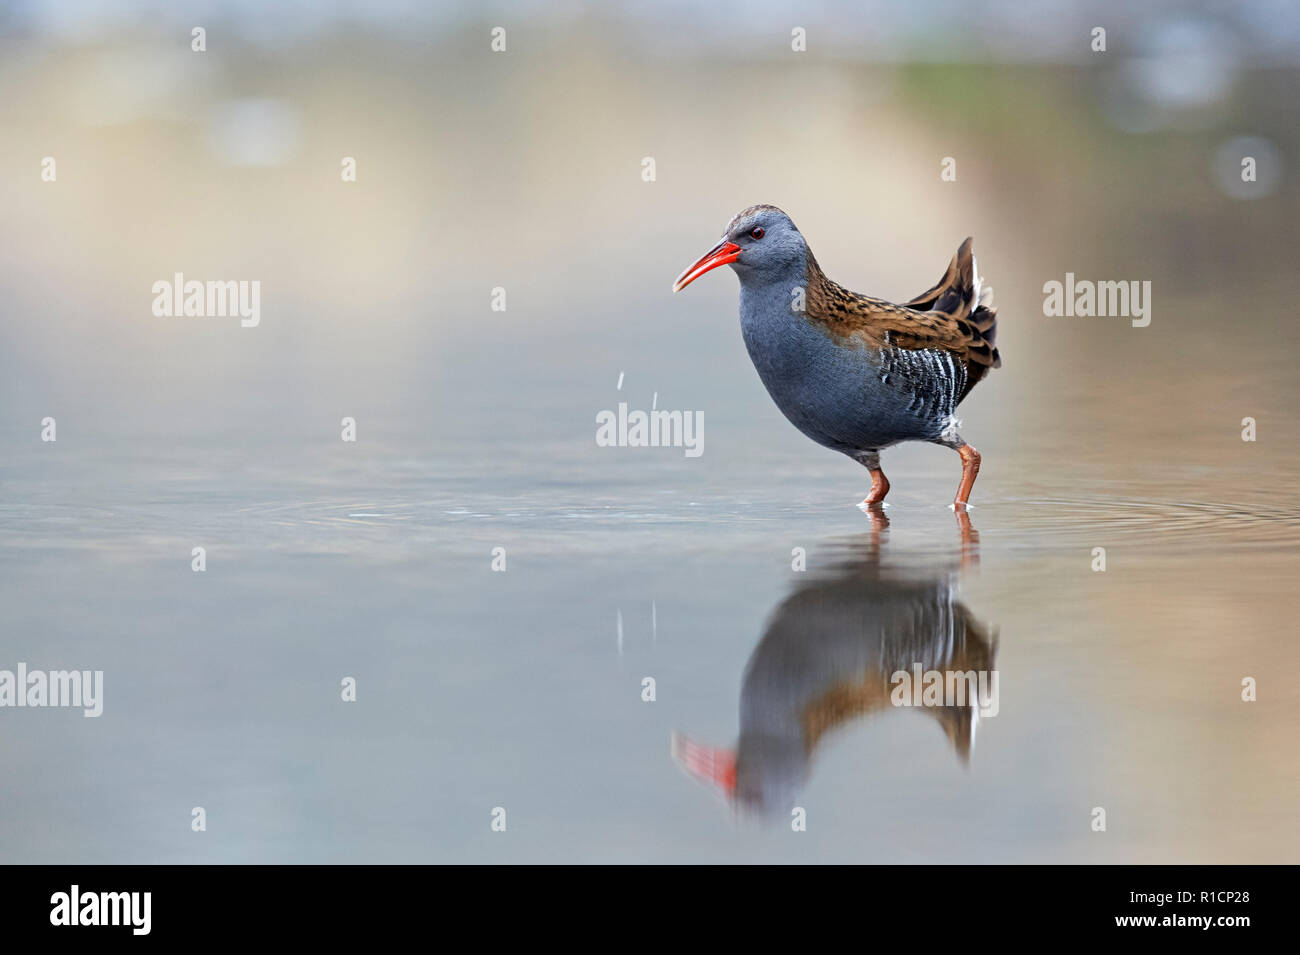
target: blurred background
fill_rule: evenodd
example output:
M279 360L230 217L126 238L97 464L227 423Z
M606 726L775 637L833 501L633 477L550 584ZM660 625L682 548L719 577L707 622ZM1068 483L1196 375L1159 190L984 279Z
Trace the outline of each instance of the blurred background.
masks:
M1294 581L1300 562L1294 355L1300 9L1288 2L811 3L13 2L0 3L0 668L104 668L106 714L1 711L0 857L8 861L1298 861ZM1003 703L965 769L933 727L899 713L852 721L821 742L802 799L810 829L742 823L672 763L668 740L679 729L723 745L736 737L743 673L773 611L800 582L791 549L831 555L869 530L858 510L868 475L791 429L763 392L738 336L735 280L721 270L673 297L668 286L741 208L760 201L790 212L828 274L850 288L901 301L933 284L966 234L997 297L1003 365L963 404L964 433L985 455L974 497L979 569L945 507L959 478L955 456L931 446L890 451L891 524L866 574L961 582L971 614L998 630ZM703 412L705 453L595 446L595 414L620 402ZM261 282L261 321L154 317L152 283L185 277ZM1151 323L1044 316L1044 282L1078 279L1151 281ZM488 831L494 806L511 812L509 833ZM1092 807L1108 806L1110 832L1090 831ZM358 703L338 701L344 675L358 677ZM1242 677L1260 679L1259 701L1240 702ZM208 548L209 571L190 572L191 547ZM209 832L188 829L196 805L209 809ZM646 674L661 687L654 705L639 698ZM356 418L358 442L340 441L342 417ZM57 442L40 441L44 417L57 419ZM507 550L508 571L491 571L492 548Z

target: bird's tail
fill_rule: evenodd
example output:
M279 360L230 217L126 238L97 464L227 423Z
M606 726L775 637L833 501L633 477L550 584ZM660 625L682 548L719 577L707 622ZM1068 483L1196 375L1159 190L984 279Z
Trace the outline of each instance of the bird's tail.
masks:
M944 274L935 286L904 304L913 310L942 312L969 324L971 333L968 354L979 364L995 368L1000 366L1000 355L996 347L997 311L993 304L993 290L982 282L972 250L972 238L968 237L960 246Z

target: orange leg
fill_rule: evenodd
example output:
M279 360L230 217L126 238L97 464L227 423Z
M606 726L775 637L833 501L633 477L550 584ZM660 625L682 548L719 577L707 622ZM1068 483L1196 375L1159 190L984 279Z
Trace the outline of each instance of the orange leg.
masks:
M954 503L954 508L963 508L968 504L968 499L980 469L981 457L978 451L970 444L963 444L957 449L963 464L962 479Z
M890 484L881 468L877 467L870 470L872 482L871 490L862 503L866 505L878 504L883 501L890 489Z

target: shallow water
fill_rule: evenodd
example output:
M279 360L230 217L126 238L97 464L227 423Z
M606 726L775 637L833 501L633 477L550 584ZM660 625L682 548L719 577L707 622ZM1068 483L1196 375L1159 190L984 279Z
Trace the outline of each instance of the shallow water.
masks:
M292 473L263 465L233 484L186 464L188 453L130 462L114 452L67 454L57 470L33 453L7 467L0 533L9 664L105 670L105 715L88 721L72 710L9 710L0 851L10 861L780 860L795 861L1260 861L1295 857L1292 814L1297 796L1293 683L1297 513L1264 490L1236 503L1094 494L1074 500L1005 492L991 455L967 529L943 503L955 480L955 459L922 449L927 469L895 468L896 503L874 518L845 498L866 473L812 447L801 485L757 482L741 497L644 452L641 482L595 474L583 483L522 492L528 467L475 486L442 462L372 456L364 467L304 451ZM867 684L901 659L989 662L999 673L998 709L969 741L969 717L883 705ZM756 713L789 728L795 712L818 723L798 757L744 756L736 800L698 767L701 751L724 760ZM190 572L190 546L207 547L207 572ZM358 702L339 701L341 677L358 679ZM191 807L207 809L208 832L189 832ZM1259 680L1259 701L1240 701L1241 677ZM507 809L507 833L490 831L493 808ZM790 831L790 807L806 812L807 832ZM1092 571L1094 545L1107 547L1106 572ZM1108 814L1106 833L1089 830L1095 806ZM493 547L506 548L506 571L491 570ZM655 678L656 701L641 701L642 678ZM605 463L642 452L605 448ZM806 571L792 570L796 547L806 551Z

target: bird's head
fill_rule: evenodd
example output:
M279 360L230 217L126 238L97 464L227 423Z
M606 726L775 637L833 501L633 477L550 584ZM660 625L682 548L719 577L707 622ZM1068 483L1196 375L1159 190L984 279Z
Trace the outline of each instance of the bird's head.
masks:
M783 273L792 267L802 268L806 260L807 246L791 219L779 208L769 205L755 205L741 211L729 223L720 243L706 253L684 271L674 282L673 291L678 291L706 272L721 265L731 265L742 281Z

